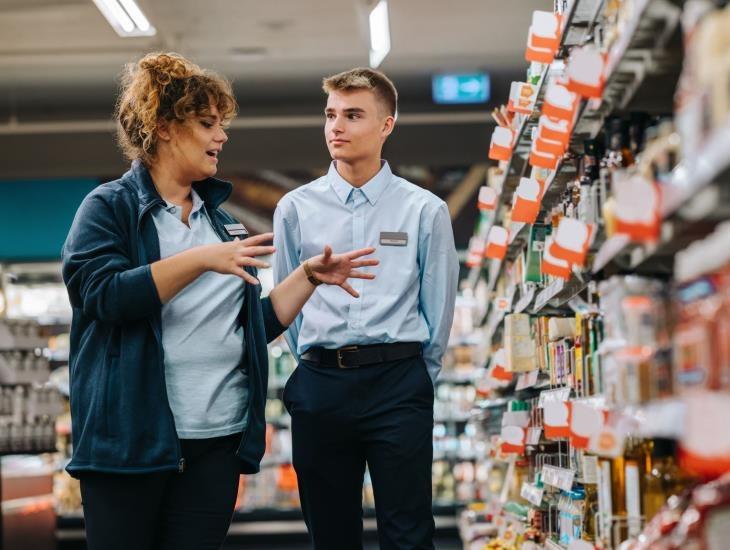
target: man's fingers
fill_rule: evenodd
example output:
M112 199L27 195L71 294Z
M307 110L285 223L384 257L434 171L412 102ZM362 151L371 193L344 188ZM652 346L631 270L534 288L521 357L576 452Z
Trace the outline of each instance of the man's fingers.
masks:
M367 247L369 248L365 248L345 253L344 255L351 260L357 258L364 256L369 255L375 252L375 248L371 247Z
M323 262L325 262L325 263L329 260L332 255L332 249L330 245L326 245L325 244L323 256L324 254Z
M347 283L345 282L340 285L340 286L351 295L356 298L359 298L359 294Z
M366 260L359 260L353 261L352 260L351 265L353 268L357 268L371 266L376 266L380 264L379 260L373 259L368 259Z
M253 246L260 245L267 242L271 242L273 240L274 234L270 232L269 233L265 233L248 238L240 242L247 246Z
M354 270L350 272L349 277L350 278L366 279L371 280L375 279L377 277L373 274L365 273Z

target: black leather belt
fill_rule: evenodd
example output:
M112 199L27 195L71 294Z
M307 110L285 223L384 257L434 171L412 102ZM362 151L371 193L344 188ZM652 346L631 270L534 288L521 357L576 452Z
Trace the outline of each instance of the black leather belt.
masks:
M354 346L348 346L337 349L327 349L319 347L311 348L304 352L301 357L305 360L324 367L328 367L348 369L406 359L422 355L422 344L417 342L400 343Z

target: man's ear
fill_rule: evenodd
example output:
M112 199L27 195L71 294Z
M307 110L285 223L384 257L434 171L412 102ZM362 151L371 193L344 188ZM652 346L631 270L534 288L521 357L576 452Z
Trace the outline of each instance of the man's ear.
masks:
M388 137L393 132L395 124L395 117L391 116L387 116L385 120L383 125L383 129L382 131L384 139Z
M170 125L169 121L165 120L166 119L158 118L157 123L156 130L158 139L165 141L170 141L171 139Z

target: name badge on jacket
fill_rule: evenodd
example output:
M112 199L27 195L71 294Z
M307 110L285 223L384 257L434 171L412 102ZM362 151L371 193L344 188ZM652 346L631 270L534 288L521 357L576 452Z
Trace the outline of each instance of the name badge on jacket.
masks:
M224 226L228 234L233 237L236 236L240 236L245 239L249 234L247 230L243 224L237 223L239 224L225 224Z
M404 232L380 232L380 244L384 246L407 246L408 240L408 234Z

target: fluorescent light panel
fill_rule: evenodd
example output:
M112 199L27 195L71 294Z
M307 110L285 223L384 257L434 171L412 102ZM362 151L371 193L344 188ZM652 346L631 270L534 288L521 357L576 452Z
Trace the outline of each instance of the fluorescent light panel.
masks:
M391 46L387 0L381 0L370 13L369 18L370 42L370 64L371 68L377 68L382 62L389 52Z
M120 37L152 36L156 34L156 30L150 23L134 0L92 0Z

